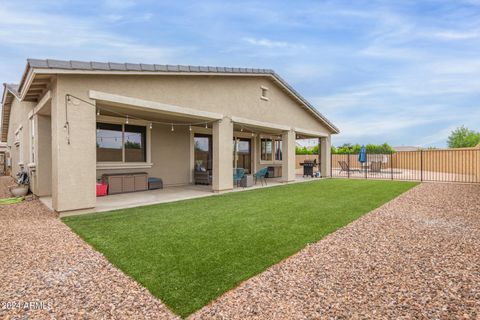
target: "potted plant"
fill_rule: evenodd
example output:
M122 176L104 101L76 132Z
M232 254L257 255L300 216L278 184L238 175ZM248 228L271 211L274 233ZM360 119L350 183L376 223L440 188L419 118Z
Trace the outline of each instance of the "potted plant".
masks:
M28 193L29 189L29 178L28 173L24 170L20 170L16 175L17 181L16 179L17 185L9 187L10 191L14 197L23 197Z

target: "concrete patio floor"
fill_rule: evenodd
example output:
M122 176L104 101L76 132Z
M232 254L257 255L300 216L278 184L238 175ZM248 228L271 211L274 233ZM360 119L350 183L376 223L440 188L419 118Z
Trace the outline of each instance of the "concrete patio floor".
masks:
M211 186L205 185L186 185L182 186L173 186L162 189L112 195L101 197L97 197L96 206L95 208L60 213L61 217L72 215L84 214L96 212L102 212L114 210L155 204L171 202L217 195L217 193L212 193ZM262 188L278 186L284 184L280 178L271 178L267 180L267 185L259 183L260 181L254 186L246 188L240 187L236 187L232 190L224 193L233 192L238 192ZM315 180L319 178L304 177L297 174L296 180L289 183L300 183ZM43 197L39 200L49 208L52 209L52 201L51 197Z

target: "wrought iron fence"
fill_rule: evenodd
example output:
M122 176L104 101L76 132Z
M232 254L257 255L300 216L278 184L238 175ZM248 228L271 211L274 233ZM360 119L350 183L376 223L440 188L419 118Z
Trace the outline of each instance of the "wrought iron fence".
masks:
M384 154L377 154L367 153L365 162L359 162L359 154L332 154L331 159L331 176L336 177L374 179L409 180L420 181L457 182L466 183L480 183L480 149L439 149L411 151L403 151Z

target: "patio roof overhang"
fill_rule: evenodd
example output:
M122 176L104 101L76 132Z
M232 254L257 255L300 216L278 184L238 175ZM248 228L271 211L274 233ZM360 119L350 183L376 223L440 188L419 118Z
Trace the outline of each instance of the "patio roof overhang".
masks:
M260 121L239 117L232 116L231 119L234 124L238 126L261 130L265 132L274 133L281 133L285 131L293 130L299 138L305 139L310 138L315 138L328 137L328 134L322 132L305 129L293 127L267 122Z
M233 123L238 125L243 126L254 129L256 129L264 131L276 133L280 133L284 131L290 131L291 127L283 125L273 123L254 120L240 117L232 116L231 119Z
M98 103L114 106L160 114L171 117L180 118L186 118L212 121L216 120L220 120L224 117L222 114L183 107L152 101L146 100L114 94L91 90L89 92L89 98L96 101Z

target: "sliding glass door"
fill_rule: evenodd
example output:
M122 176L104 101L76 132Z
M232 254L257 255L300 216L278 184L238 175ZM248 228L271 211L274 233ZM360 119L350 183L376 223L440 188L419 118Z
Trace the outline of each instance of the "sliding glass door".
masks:
M213 165L212 161L213 155L212 150L213 152L213 144L211 135L201 134L195 134L194 139L194 145L195 151L194 155L195 161L195 168L203 168L211 172Z
M233 166L237 168L244 168L247 174L251 173L252 169L251 152L251 139L243 138L238 138L233 140L234 146L234 157L233 162L234 160Z

